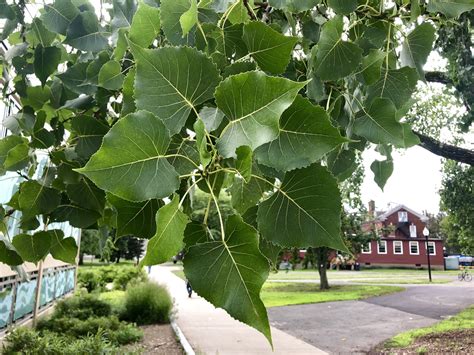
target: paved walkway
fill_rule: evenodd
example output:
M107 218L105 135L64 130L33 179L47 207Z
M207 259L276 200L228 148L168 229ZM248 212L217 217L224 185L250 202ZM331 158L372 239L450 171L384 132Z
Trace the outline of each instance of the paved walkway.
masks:
M474 303L474 289L472 283L451 285L419 285L407 287L407 291L390 295L370 298L362 301L345 301L269 308L269 314L271 325L291 334L330 353L339 354L351 354L364 353L381 342L401 332L412 329L431 325L456 313Z
M172 273L167 266L153 266L150 277L157 282L166 286L175 300L176 322L197 354L256 354L260 355L271 354L296 354L300 355L321 354L327 353L295 337L273 327L272 332L274 347L274 352L263 335L257 331L232 318L224 311L216 308L203 299L195 295L190 300L187 296L184 281Z

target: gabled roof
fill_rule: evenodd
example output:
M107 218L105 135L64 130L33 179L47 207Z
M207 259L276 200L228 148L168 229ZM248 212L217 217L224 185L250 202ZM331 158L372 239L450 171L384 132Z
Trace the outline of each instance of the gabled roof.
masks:
M409 208L402 204L400 204L395 207L391 209L376 217L376 220L383 221L385 221L389 216L398 211L402 209L407 211L418 217L421 221L426 222L428 221L428 217L413 210Z

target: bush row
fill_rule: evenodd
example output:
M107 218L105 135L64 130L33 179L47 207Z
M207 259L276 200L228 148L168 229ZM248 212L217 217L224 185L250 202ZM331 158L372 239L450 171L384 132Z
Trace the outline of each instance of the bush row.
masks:
M146 272L141 268L131 266L123 266L109 265L105 266L92 268L79 268L78 277L78 281L79 287L84 287L90 292L98 290L100 291L104 290L107 284L113 283L114 290L125 290L128 285L131 281L144 281L148 278Z

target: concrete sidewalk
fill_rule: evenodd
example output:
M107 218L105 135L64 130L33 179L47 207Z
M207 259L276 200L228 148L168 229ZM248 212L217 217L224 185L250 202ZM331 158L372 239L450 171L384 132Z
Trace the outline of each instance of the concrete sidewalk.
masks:
M323 351L278 329L272 327L272 332L274 347L273 351L264 336L254 329L232 318L224 311L216 308L202 298L194 294L192 298L188 298L184 281L172 273L169 267L163 266L153 266L150 275L151 279L167 287L175 302L176 322L197 354L203 354L299 354L303 355L310 354L328 354Z

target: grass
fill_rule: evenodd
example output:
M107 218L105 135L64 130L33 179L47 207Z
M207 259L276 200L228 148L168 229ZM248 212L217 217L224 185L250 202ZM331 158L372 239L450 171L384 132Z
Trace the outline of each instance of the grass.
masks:
M409 346L419 337L431 334L442 333L454 330L470 329L474 329L474 306L471 306L452 317L428 327L408 331L397 335L385 343L384 346L388 348L397 348Z
M184 280L186 280L186 278L183 270L174 270L171 272L180 278Z
M125 300L125 291L119 290L112 290L114 291L103 292L99 294L99 299L105 301L111 305L112 309L115 314L120 314L123 309Z
M320 291L318 285L311 283L266 283L263 288L261 294L262 300L267 307L313 303L364 299L370 297L379 296L391 293L403 291L404 287L390 286L360 285L341 285L333 286L328 290Z
M429 280L427 278L423 279L416 278L404 279L393 279L389 278L391 279L383 279L361 280L354 280L354 282L366 284L430 284ZM433 284L442 284L451 282L451 280L447 279L432 279L434 280L430 283Z

